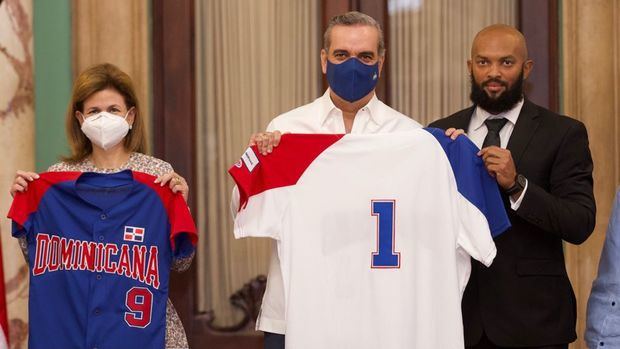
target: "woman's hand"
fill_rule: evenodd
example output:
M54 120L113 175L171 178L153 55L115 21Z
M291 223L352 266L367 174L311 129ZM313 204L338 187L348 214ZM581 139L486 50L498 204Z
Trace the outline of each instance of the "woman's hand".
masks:
M187 203L189 192L189 188L187 183L185 179L181 176L175 172L171 172L160 176L153 182L155 183L159 183L162 187L167 184L174 193L180 192Z
M25 192L28 187L28 183L33 181L39 178L38 174L34 172L29 172L17 170L14 181L10 188L10 193L13 198L17 192Z

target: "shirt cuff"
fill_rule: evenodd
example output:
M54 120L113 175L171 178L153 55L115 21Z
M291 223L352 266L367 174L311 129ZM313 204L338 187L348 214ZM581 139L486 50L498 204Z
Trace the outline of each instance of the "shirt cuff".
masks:
M236 184L233 188L231 196L230 212L233 220L234 220L238 212L240 204L240 196L239 191L237 186Z
M529 182L526 178L526 183L524 188L521 193L521 194L517 200L513 200L512 196L509 197L509 198L511 205L511 209L515 211L518 210L523 199L525 194L528 187Z

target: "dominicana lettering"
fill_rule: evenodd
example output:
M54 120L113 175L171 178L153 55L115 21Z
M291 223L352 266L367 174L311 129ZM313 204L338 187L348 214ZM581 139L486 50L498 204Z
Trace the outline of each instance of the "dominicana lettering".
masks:
M65 238L54 235L39 233L36 238L36 251L34 265L32 270L33 276L38 276L48 272L53 272L61 270L85 270L100 273L116 274L137 280L158 289L160 285L158 265L158 250L157 246L134 245L109 243L99 243Z

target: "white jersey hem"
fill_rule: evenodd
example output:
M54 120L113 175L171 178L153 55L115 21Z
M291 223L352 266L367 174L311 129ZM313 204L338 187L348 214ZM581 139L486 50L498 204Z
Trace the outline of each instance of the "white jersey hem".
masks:
M259 316L256 326L256 330L266 332L275 333L284 335L286 330L286 322L283 320L270 319L270 318L263 316Z

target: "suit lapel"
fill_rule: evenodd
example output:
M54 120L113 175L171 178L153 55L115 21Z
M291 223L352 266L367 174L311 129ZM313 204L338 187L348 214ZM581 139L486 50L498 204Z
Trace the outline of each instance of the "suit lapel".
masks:
M470 121L472 116L475 109L475 106L471 106L471 107L464 110L455 115L454 120L452 127L459 129L468 130Z
M519 161L533 136L540 122L537 108L533 103L526 99L524 103L508 143L507 149L510 150L515 164L518 168Z

